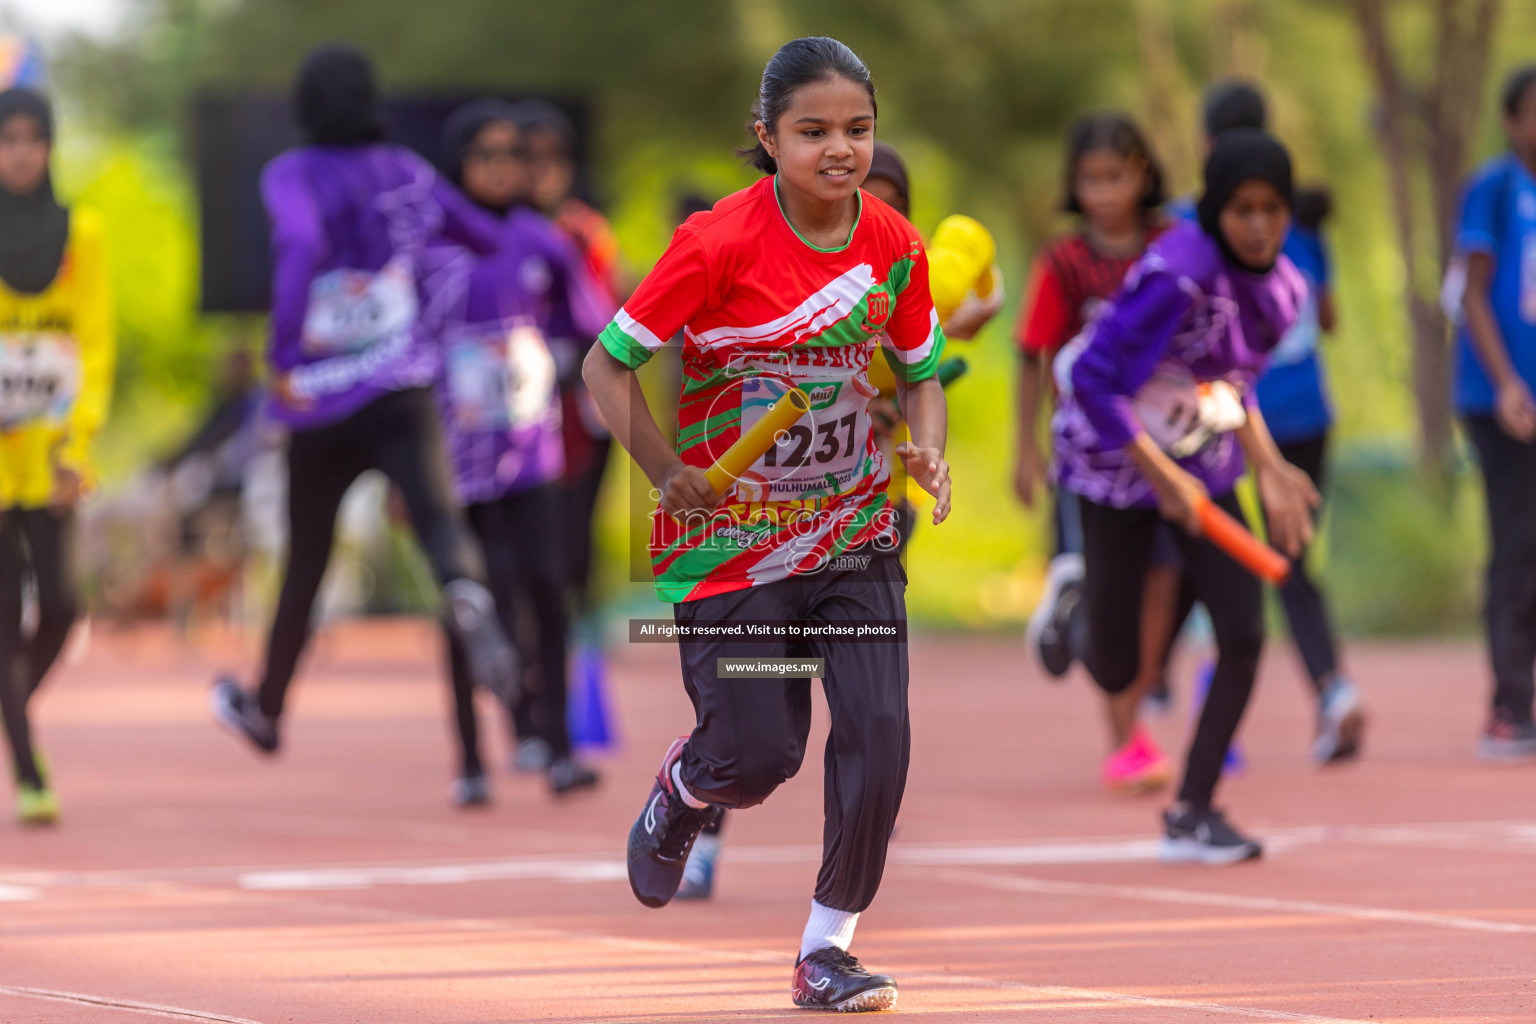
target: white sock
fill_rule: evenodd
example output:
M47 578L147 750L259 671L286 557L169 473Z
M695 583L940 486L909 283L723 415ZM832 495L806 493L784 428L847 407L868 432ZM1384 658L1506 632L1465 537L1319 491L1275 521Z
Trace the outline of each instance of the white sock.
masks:
M802 939L800 954L801 959L817 949L833 947L846 951L849 947L860 915L856 912L845 912L826 907L813 899L811 911Z
M671 771L671 778L677 791L687 805L696 809L703 809L709 805L705 802L698 800L691 794L681 780L680 772L681 764L680 760L673 763Z

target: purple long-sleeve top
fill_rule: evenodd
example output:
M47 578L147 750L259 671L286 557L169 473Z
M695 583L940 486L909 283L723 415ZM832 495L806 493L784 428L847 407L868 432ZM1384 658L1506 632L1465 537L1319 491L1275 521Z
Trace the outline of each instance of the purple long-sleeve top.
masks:
M302 400L297 406L272 399L268 414L296 430L314 429L341 420L388 392L432 384L439 367L439 350L419 326L419 261L424 247L434 238L443 237L478 253L493 253L498 243L498 224L445 181L420 156L400 146L382 143L359 146L304 146L285 152L265 167L260 188L271 226L273 281L268 358L275 372L287 374L292 392Z
M613 311L573 243L536 212L518 206L501 221L498 252L485 258L445 240L429 245L423 260L423 323L440 344L444 357L438 379L438 395L457 499L464 504L487 502L553 481L565 473L557 365L562 346L586 348L612 318Z
M1283 254L1270 271L1259 275L1228 263L1215 241L1196 224L1184 222L1160 237L1128 274L1122 286L1068 351L1061 371L1068 381L1053 422L1057 457L1055 473L1059 486L1093 501L1118 507L1155 505L1153 490L1125 449L1147 427L1136 414L1137 403L1152 383L1187 385L1192 396L1199 385L1222 380L1233 387L1249 409L1257 407L1253 387L1272 350L1297 317L1306 294L1306 281ZM1215 432L1196 450L1175 455L1180 466L1199 478L1214 496L1229 493L1245 469L1241 449L1231 432Z

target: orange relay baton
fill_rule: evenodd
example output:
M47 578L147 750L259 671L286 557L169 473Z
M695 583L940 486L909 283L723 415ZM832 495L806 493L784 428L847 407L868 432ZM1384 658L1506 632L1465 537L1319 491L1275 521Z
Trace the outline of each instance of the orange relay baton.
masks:
M1275 586L1283 584L1290 574L1290 563L1282 554L1262 542L1235 519L1216 505L1207 497L1202 497L1195 508L1201 531L1210 541L1259 578Z
M724 494L742 474L778 442L779 435L793 425L810 410L810 399L800 388L792 387L768 409L761 419L739 437L706 471L708 481L717 494Z

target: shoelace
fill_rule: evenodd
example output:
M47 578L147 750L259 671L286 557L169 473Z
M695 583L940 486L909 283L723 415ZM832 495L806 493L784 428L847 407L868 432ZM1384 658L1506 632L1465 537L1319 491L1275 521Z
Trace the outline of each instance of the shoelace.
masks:
M665 831L658 847L658 855L668 859L677 859L682 856L685 848L709 821L711 816L710 809L695 809L688 805L677 794L669 794L669 802L676 799L677 805L675 809L669 806L665 822Z
M832 969L840 969L848 973L865 973L859 960L849 952L833 947L826 947L814 951L806 956L805 961L820 966Z

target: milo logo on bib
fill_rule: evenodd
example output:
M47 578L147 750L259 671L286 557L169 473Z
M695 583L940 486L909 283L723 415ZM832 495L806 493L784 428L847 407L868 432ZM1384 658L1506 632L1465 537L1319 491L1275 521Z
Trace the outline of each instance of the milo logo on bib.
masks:
M842 384L836 382L802 389L806 392L810 406L813 410L826 408L836 401L842 389Z

